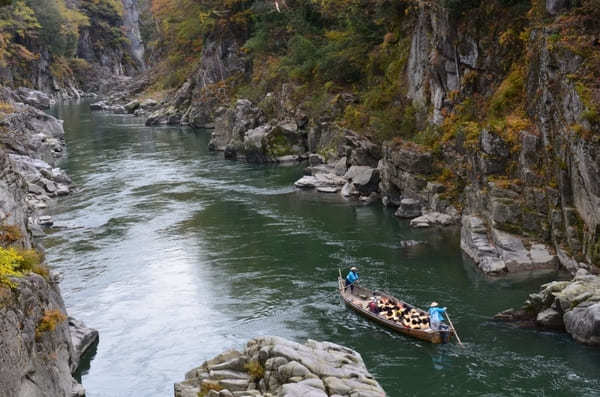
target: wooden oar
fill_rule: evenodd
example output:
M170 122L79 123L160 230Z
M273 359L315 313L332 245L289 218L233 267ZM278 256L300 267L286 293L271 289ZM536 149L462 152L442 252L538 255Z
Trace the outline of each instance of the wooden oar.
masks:
M464 348L464 346L460 339L454 326L449 316L448 312L445 313L449 323L453 330L458 342L459 342L459 345Z

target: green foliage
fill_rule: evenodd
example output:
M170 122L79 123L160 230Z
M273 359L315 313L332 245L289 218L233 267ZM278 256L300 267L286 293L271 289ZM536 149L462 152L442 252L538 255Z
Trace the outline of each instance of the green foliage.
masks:
M39 37L41 44L49 49L50 53L54 55L70 57L75 55L79 34L79 27L88 24L89 20L77 10L67 7L64 0L25 0L25 4L33 10L38 21L41 26Z

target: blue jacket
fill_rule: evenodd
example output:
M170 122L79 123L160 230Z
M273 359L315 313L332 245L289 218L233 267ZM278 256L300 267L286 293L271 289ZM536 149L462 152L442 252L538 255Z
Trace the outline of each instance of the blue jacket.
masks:
M348 284L352 284L357 280L359 279L359 275L355 272L354 271L350 271L347 276L346 279L346 280Z
M428 310L431 320L440 322L444 320L443 314L446 310L446 308L432 307Z

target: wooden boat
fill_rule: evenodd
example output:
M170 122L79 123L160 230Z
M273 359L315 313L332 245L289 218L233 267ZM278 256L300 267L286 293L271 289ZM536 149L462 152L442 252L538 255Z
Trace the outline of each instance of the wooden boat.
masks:
M452 329L441 330L435 331L428 327L423 329L413 328L408 327L399 322L389 320L385 317L379 314L371 312L367 306L373 297L380 299L384 298L407 307L415 308L419 313L429 316L426 312L396 298L392 296L378 291L374 291L355 285L353 291L349 288L345 288L344 280L340 276L338 279L339 292L346 305L359 314L396 332L435 344L448 343L453 334Z

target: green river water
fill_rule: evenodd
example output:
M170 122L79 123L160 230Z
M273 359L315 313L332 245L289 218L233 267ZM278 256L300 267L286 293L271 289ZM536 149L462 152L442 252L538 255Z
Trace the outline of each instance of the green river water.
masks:
M489 396L600 396L600 351L574 343L567 335L519 329L490 320L497 311L520 305L527 295L552 277L523 280L488 280L476 271L472 263L461 255L458 229L413 230L378 203L367 206L338 197L295 190L292 183L302 175L302 166L284 167L252 165L228 161L206 149L211 132L174 128L146 128L138 118L89 112L87 104L58 105L53 112L64 120L69 157L63 164L78 189L51 209L56 225L45 240L49 263L64 276L61 287L69 313L100 331L100 342L81 378L89 397L138 396L171 396L174 382L182 380L185 372L228 348L241 348L249 338L260 335L277 335L300 341L310 338L341 343L361 353L368 367L390 396L474 395ZM432 345L386 331L344 308L336 294L337 267L358 264L364 285L382 289L424 308L434 299L447 307L466 347ZM423 242L413 247L405 242L413 240Z

